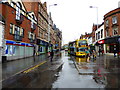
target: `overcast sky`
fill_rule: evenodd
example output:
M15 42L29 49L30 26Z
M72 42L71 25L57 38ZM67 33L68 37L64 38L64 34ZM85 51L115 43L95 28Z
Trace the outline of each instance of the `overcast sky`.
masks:
M63 44L65 44L69 42L70 41L72 41L79 38L81 34L84 34L86 32L90 33L92 31L92 27L93 23L97 24L97 9L95 8L89 8L89 6L94 6L98 7L98 22L100 25L103 21L103 19L104 15L110 11L115 9L118 8L118 3L120 0L41 0L41 2L42 2L46 1L48 6L53 4L59 4L56 6L52 6L50 7L50 11L52 16L53 21L62 32L63 38Z

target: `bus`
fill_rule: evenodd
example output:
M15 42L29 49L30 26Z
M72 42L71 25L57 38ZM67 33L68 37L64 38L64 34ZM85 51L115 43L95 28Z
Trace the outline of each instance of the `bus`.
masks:
M88 43L87 39L77 39L76 42L76 56L83 58L85 58L87 54L85 53L85 49L89 49Z
M68 54L73 55L75 55L76 52L75 41L71 41L73 42L69 42L68 47Z

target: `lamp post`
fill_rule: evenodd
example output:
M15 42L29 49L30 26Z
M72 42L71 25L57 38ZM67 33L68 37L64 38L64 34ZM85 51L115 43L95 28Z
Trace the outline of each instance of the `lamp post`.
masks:
M98 7L94 6L89 6L89 8L96 8L97 12L97 26L96 31L98 28ZM95 40L96 40L96 36L97 37L95 34ZM96 41L93 43L95 44ZM100 48L100 47L99 46L99 48Z
M49 6L48 10L49 9L48 22L48 44L49 42L48 47L48 52L50 49L51 42L50 39L50 21L51 15L50 8L52 6L57 6L57 4L56 4L49 5Z
M98 7L94 6L90 6L90 8L96 8L97 12L97 30L98 28Z

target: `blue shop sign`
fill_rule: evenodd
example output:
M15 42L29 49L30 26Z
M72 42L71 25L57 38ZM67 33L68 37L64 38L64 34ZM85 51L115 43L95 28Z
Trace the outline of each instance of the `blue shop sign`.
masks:
M26 43L21 43L20 41L20 43L13 41L6 40L6 44L10 44L22 46L32 46L33 48L34 45Z

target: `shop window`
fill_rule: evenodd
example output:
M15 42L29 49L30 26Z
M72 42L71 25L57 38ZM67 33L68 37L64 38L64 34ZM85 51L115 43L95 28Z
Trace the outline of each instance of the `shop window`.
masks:
M44 51L43 50L42 46L41 48L40 46L40 52Z

